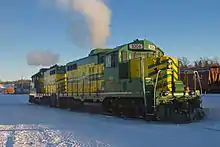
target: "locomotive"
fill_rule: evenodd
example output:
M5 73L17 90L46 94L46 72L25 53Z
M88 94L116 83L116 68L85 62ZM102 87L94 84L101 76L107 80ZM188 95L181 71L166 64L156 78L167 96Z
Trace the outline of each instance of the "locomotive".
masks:
M176 58L164 55L163 50L147 39L141 40L137 39L133 41L119 46L115 48L99 48L91 50L88 56L68 63L65 65L55 65L48 68L42 68L39 72L32 76L32 84L29 96L29 102L32 103L46 105L53 107L72 109L76 107L83 107L87 103L93 103L101 105L104 112L117 116L133 117L142 118L147 120L177 122L192 122L196 120L202 120L205 115L203 110L200 90L194 89L189 91L184 83L179 76L179 64ZM186 75L191 72L194 76L193 80L196 81L200 80L196 71L188 71Z

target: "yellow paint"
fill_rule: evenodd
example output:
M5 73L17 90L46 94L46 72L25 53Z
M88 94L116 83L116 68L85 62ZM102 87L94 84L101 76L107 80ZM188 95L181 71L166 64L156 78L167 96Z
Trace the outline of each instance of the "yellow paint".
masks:
M171 91L172 86L171 81L172 83L172 78L168 75L172 74L172 69L176 70L178 73L178 61L176 58L172 58L168 56L164 56L159 58L155 57L147 57L143 59L144 67L142 66L140 58L132 59L130 61L130 78L142 78L142 68L144 68L144 77L151 77L152 79L156 79L157 73L156 75L155 69L156 67L159 71L160 69L162 70L159 76L158 86L157 90ZM171 69L167 69L167 68L169 64L166 60L168 60L171 59L176 63L177 67L173 64L172 63ZM178 79L179 75L178 74L174 72L174 81L176 81L175 78ZM154 64L157 64L158 65L151 67L149 66ZM157 63L158 60L158 63L163 62L165 63L159 64L158 64ZM161 86L165 83L168 83L164 85L166 86ZM155 74L151 74L154 73L155 71ZM163 88L160 88L161 87Z
M45 75L44 78L44 82L45 80L44 85L45 93L62 93L66 91L66 74L56 74L52 75Z
M44 77L40 77L39 79L40 89L40 90L43 94L45 91L45 87L43 86L44 84Z
M73 92L74 94L74 95L78 93L94 93L98 91L103 90L101 87L101 83L105 80L101 79L103 80L97 79L101 77L101 75L96 75L104 72L104 64L95 64L91 63L93 64L87 64L79 66L78 66L76 70L68 71L67 72L67 78L69 79L67 87L67 91L69 94L70 96Z

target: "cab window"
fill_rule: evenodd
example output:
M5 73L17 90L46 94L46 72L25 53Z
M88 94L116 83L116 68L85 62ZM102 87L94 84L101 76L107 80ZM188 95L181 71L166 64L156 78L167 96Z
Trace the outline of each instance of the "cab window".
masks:
M118 60L118 56L117 55L119 54L115 53L110 53L112 54L107 55L105 59L105 67L109 68L113 68L117 67Z

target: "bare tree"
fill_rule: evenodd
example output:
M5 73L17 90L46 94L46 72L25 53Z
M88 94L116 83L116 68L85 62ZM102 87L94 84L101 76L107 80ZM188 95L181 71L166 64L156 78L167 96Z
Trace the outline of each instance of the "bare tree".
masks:
M212 60L212 64L218 66L220 65L220 61L219 57L214 57Z
M205 57L200 57L200 59L199 60L195 60L194 62L194 66L197 67L209 67L214 65L219 66L220 64L219 58L217 57L212 58L212 59Z
M184 68L189 66L190 62L187 57L179 57L178 60L181 68Z
M199 62L200 61L196 60L194 62L194 67L199 67Z

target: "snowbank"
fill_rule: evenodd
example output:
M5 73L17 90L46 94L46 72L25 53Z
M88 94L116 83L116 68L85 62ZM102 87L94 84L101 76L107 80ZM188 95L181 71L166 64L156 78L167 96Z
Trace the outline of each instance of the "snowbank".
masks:
M70 111L28 104L28 97L24 95L0 95L0 139L0 145L5 146L10 146L14 145L21 146L55 146L59 147L63 146L66 147L77 144L78 146L95 147L157 147L165 146L174 147L198 147L196 146L205 147L218 147L220 143L219 135L220 137L220 115L219 117L220 100L218 95L205 95L203 98L204 106L206 109L207 116L205 120L201 122L190 124L177 125L169 124L148 123L144 121L128 120L113 117L98 115L93 115L85 113L70 112Z

